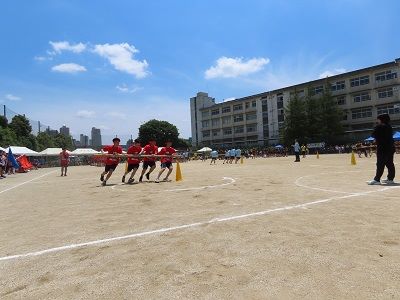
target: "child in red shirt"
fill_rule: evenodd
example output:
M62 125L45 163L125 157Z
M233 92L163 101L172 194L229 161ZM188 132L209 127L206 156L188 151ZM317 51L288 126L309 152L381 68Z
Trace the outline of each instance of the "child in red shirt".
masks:
M100 180L102 181L102 185L105 186L107 181L111 176L113 172L114 172L120 161L120 158L119 158L115 156L114 157L108 156L106 160L104 172L101 175ZM122 154L122 147L119 146L120 142L120 139L116 137L116 138L113 139L113 145L111 146L107 146L103 147L102 152L107 151L109 155L110 154L119 155L117 154ZM104 180L104 176L107 174L106 178Z
M63 147L62 150L59 155L60 157L61 172L61 176L67 176L67 170L69 163L69 153L67 152L65 147Z
M134 176L139 167L140 161L140 159L135 157L129 157L127 161L128 161L128 166L122 178L122 182L125 182L125 178L128 173L132 171L131 175L128 181L129 185L130 184L134 182ZM139 155L141 153L142 149L142 148L138 139L136 139L133 144L127 151L127 154L135 155Z
M176 154L176 150L175 149L170 146L172 146L172 142L171 141L167 141L166 143L166 147L163 147L158 154L161 155L167 155L161 159L161 169L156 180L154 181L158 184L160 180L160 176L162 175L166 168L168 168L168 172L166 176L163 180L164 181L168 181L169 176L173 170L172 162L173 156L177 155Z
M156 166L156 157L144 157L143 160L143 167L141 175L138 182L142 182L143 176L146 171L149 166L150 170L146 173L146 177L148 181L150 179L150 175L154 170ZM142 150L140 154L147 155L157 155L158 151L158 146L157 148L156 142L154 138L153 138L149 140L149 144L145 146Z

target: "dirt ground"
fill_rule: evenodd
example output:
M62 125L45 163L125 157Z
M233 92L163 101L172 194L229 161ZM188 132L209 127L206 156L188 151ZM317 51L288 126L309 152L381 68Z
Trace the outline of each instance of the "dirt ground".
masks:
M59 169L43 169L13 176L0 181L0 299L369 299L400 299L400 186L367 186L365 182L373 178L376 158L357 158L357 166L350 166L350 154L334 155L309 156L297 164L292 157L245 160L244 164L224 165L220 162L212 166L207 162L196 161L181 164L184 182L150 183L122 185L120 181L124 167L120 165L106 187L100 187L99 175L103 169L97 167L70 167L68 177L59 177Z

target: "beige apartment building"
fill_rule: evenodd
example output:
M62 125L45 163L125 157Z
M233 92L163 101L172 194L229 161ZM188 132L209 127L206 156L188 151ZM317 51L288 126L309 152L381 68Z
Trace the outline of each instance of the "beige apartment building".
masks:
M284 109L296 91L300 97L310 96L317 97L323 93L324 87L327 83L330 85L331 91L343 113L343 126L349 139L358 140L368 137L373 129L377 115L384 113L390 113L394 129L400 130L400 58L394 61L329 77L237 99L229 101L218 103L206 93L200 92L194 97L190 99L192 142L193 146L210 146L219 147L265 145L273 145L281 142L282 130L285 118Z

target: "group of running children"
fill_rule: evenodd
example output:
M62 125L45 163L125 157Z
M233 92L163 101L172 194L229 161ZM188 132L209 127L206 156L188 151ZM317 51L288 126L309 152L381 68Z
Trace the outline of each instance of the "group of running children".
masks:
M156 183L160 183L160 178L166 169L169 169L166 175L163 179L163 181L169 181L168 177L169 177L173 170L172 160L176 155L176 150L172 146L172 141L167 141L165 146L159 152L155 139L151 139L147 145L142 148L139 140L136 139L127 151L127 167L122 178L122 182L125 183L127 175L131 173L127 181L128 185L135 182L134 176L139 168L140 161L143 160L142 170L139 178L139 182L143 182L143 176L145 176L147 180L150 180L150 174L156 169L156 162L158 158L161 158L161 168L155 181ZM113 145L103 147L102 152L111 155L106 157L105 165L105 169L100 178L103 186L106 186L108 180L111 176L120 162L121 158L117 156L122 154L122 147L119 145L121 140L117 137L113 139Z
M241 158L241 149L231 149L225 151L223 164L232 164L234 161L236 165ZM224 154L220 155L217 150L213 150L210 154L211 158L210 166L212 164L216 164L217 159Z

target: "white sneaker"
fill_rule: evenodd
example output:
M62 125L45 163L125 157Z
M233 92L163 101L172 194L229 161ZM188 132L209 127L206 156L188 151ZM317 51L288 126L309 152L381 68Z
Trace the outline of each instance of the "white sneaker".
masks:
M156 178L155 183L159 183L160 181L161 180L157 179Z
M388 179L380 181L385 184L390 185L394 184L394 181L393 180L389 180Z
M379 181L373 180L372 181L368 181L367 184L370 185L380 185L381 183Z

